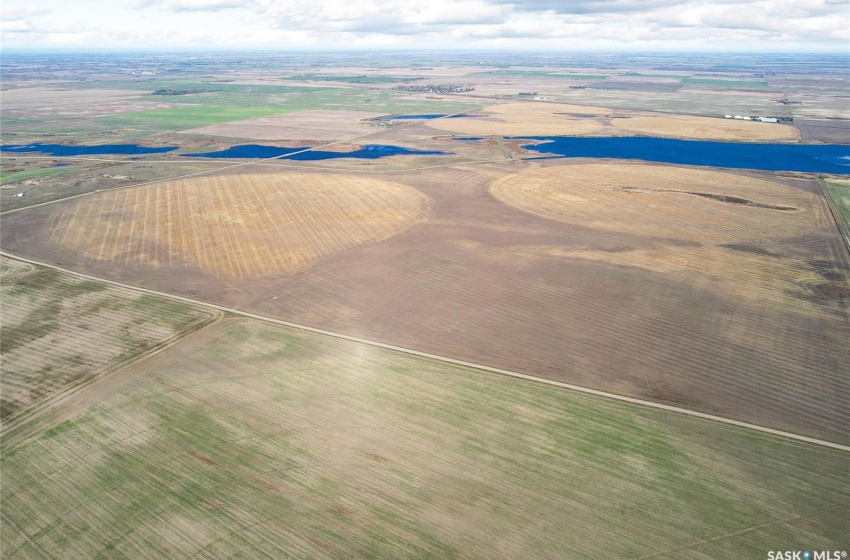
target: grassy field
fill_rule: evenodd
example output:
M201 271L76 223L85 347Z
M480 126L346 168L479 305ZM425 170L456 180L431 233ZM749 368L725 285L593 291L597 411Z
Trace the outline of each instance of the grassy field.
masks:
M100 123L110 128L117 129L128 127L151 127L166 130L178 130L237 120L266 116L289 111L285 106L247 106L243 107L205 104L203 105L193 105L110 116L99 119Z
M843 219L846 225L850 226L850 181L846 180L827 180L825 184Z
M205 311L158 300L44 269L34 270L27 265L2 256L0 295L3 301L2 328L0 334L3 368L0 384L2 388L2 418L6 426L29 413L54 397L78 385L88 382L145 352L161 345L181 332L209 321L212 315Z
M0 173L0 182L5 184L14 181L26 179L43 177L71 172L78 171L72 167L67 167L65 168L47 168L31 169L19 171Z
M314 109L359 111L382 114L429 113L455 113L469 108L471 103L457 100L425 100L390 90L373 90L356 87L305 87L274 85L228 84L200 81L151 80L146 82L118 81L98 82L102 88L117 88L92 91L83 83L68 84L68 97L77 101L89 99L94 103L101 99L108 102L110 94L123 93L122 104L137 104L136 111L89 118L56 118L44 123L13 130L15 136L4 135L4 142L31 142L45 139L102 142L105 137L112 141L129 141L164 132L181 130L226 122ZM205 90L201 93L181 95L129 97L128 92L150 93L157 89ZM44 104L55 103L56 90L45 88L33 94L33 107L28 110L37 113L39 97L44 97ZM173 107L140 110L155 103L178 105Z
M138 380L116 393L104 396L83 412L48 428L27 444L3 449L3 500L2 549L3 558L58 557L159 558L193 557L394 558L540 558L598 556L621 558L761 558L774 549L842 549L850 536L845 520L850 512L850 457L845 453L783 440L691 418L623 404L251 321L232 319L209 328L203 343L174 347L134 368Z
M850 250L850 181L833 179L824 181L823 184L829 196L833 210L836 213L835 218L840 222L838 226L841 231L847 245Z
M54 219L50 239L64 248L81 252L91 259L122 265L144 264L178 266L198 266L217 275L234 278L297 270L345 249L382 240L406 230L428 212L429 200L418 191L402 184L359 176L283 172L272 174L244 174L228 176L194 178L129 190L122 190L90 196L64 208Z

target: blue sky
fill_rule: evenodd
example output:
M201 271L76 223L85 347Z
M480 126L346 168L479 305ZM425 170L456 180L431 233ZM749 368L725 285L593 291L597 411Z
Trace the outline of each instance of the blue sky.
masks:
M329 50L363 49L432 50L443 49L656 51L847 52L850 47L850 2L846 0L498 0L75 0L3 0L0 40L4 49L51 50L141 50L196 49Z

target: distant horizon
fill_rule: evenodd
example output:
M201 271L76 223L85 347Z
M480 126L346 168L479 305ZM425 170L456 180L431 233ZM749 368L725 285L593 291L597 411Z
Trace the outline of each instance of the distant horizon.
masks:
M405 49L393 48L354 48L346 50L338 49L270 49L266 47L236 47L230 48L180 47L156 49L135 49L117 50L113 48L66 49L58 47L52 50L26 47L4 47L0 57L17 54L40 55L82 55L115 56L141 54L164 55L218 55L222 54L287 55L320 54L324 55L361 54L378 53L392 55L509 55L514 54L548 56L593 55L664 55L715 56L844 56L850 67L850 57L847 52L836 50L759 51L733 50L724 51L684 50L608 50L601 49L589 50L572 49L552 50L481 49L455 48L438 50L410 48Z

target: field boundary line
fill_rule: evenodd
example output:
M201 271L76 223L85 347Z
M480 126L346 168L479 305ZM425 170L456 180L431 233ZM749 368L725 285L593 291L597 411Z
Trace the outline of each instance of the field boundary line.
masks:
M1 255L30 264L49 268L87 279L199 306L300 330L358 343L446 363L567 389L576 392L699 418L797 441L834 449L850 453L850 446L750 423L670 405L617 394L503 369L493 367L371 340L334 332L257 314L181 296L106 279L23 257L0 250Z

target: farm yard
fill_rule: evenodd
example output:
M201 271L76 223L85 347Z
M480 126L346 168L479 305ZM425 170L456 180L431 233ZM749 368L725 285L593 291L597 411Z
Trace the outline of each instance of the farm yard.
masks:
M537 557L597 555L713 558L737 555L752 556L779 537L790 546L830 549L842 546L850 496L847 453L793 443L701 420L624 404L243 319L230 319L206 328L203 342L174 347L133 367L136 381L114 395L102 395L89 408L21 445L4 449L2 557L109 557L264 556L396 558Z

